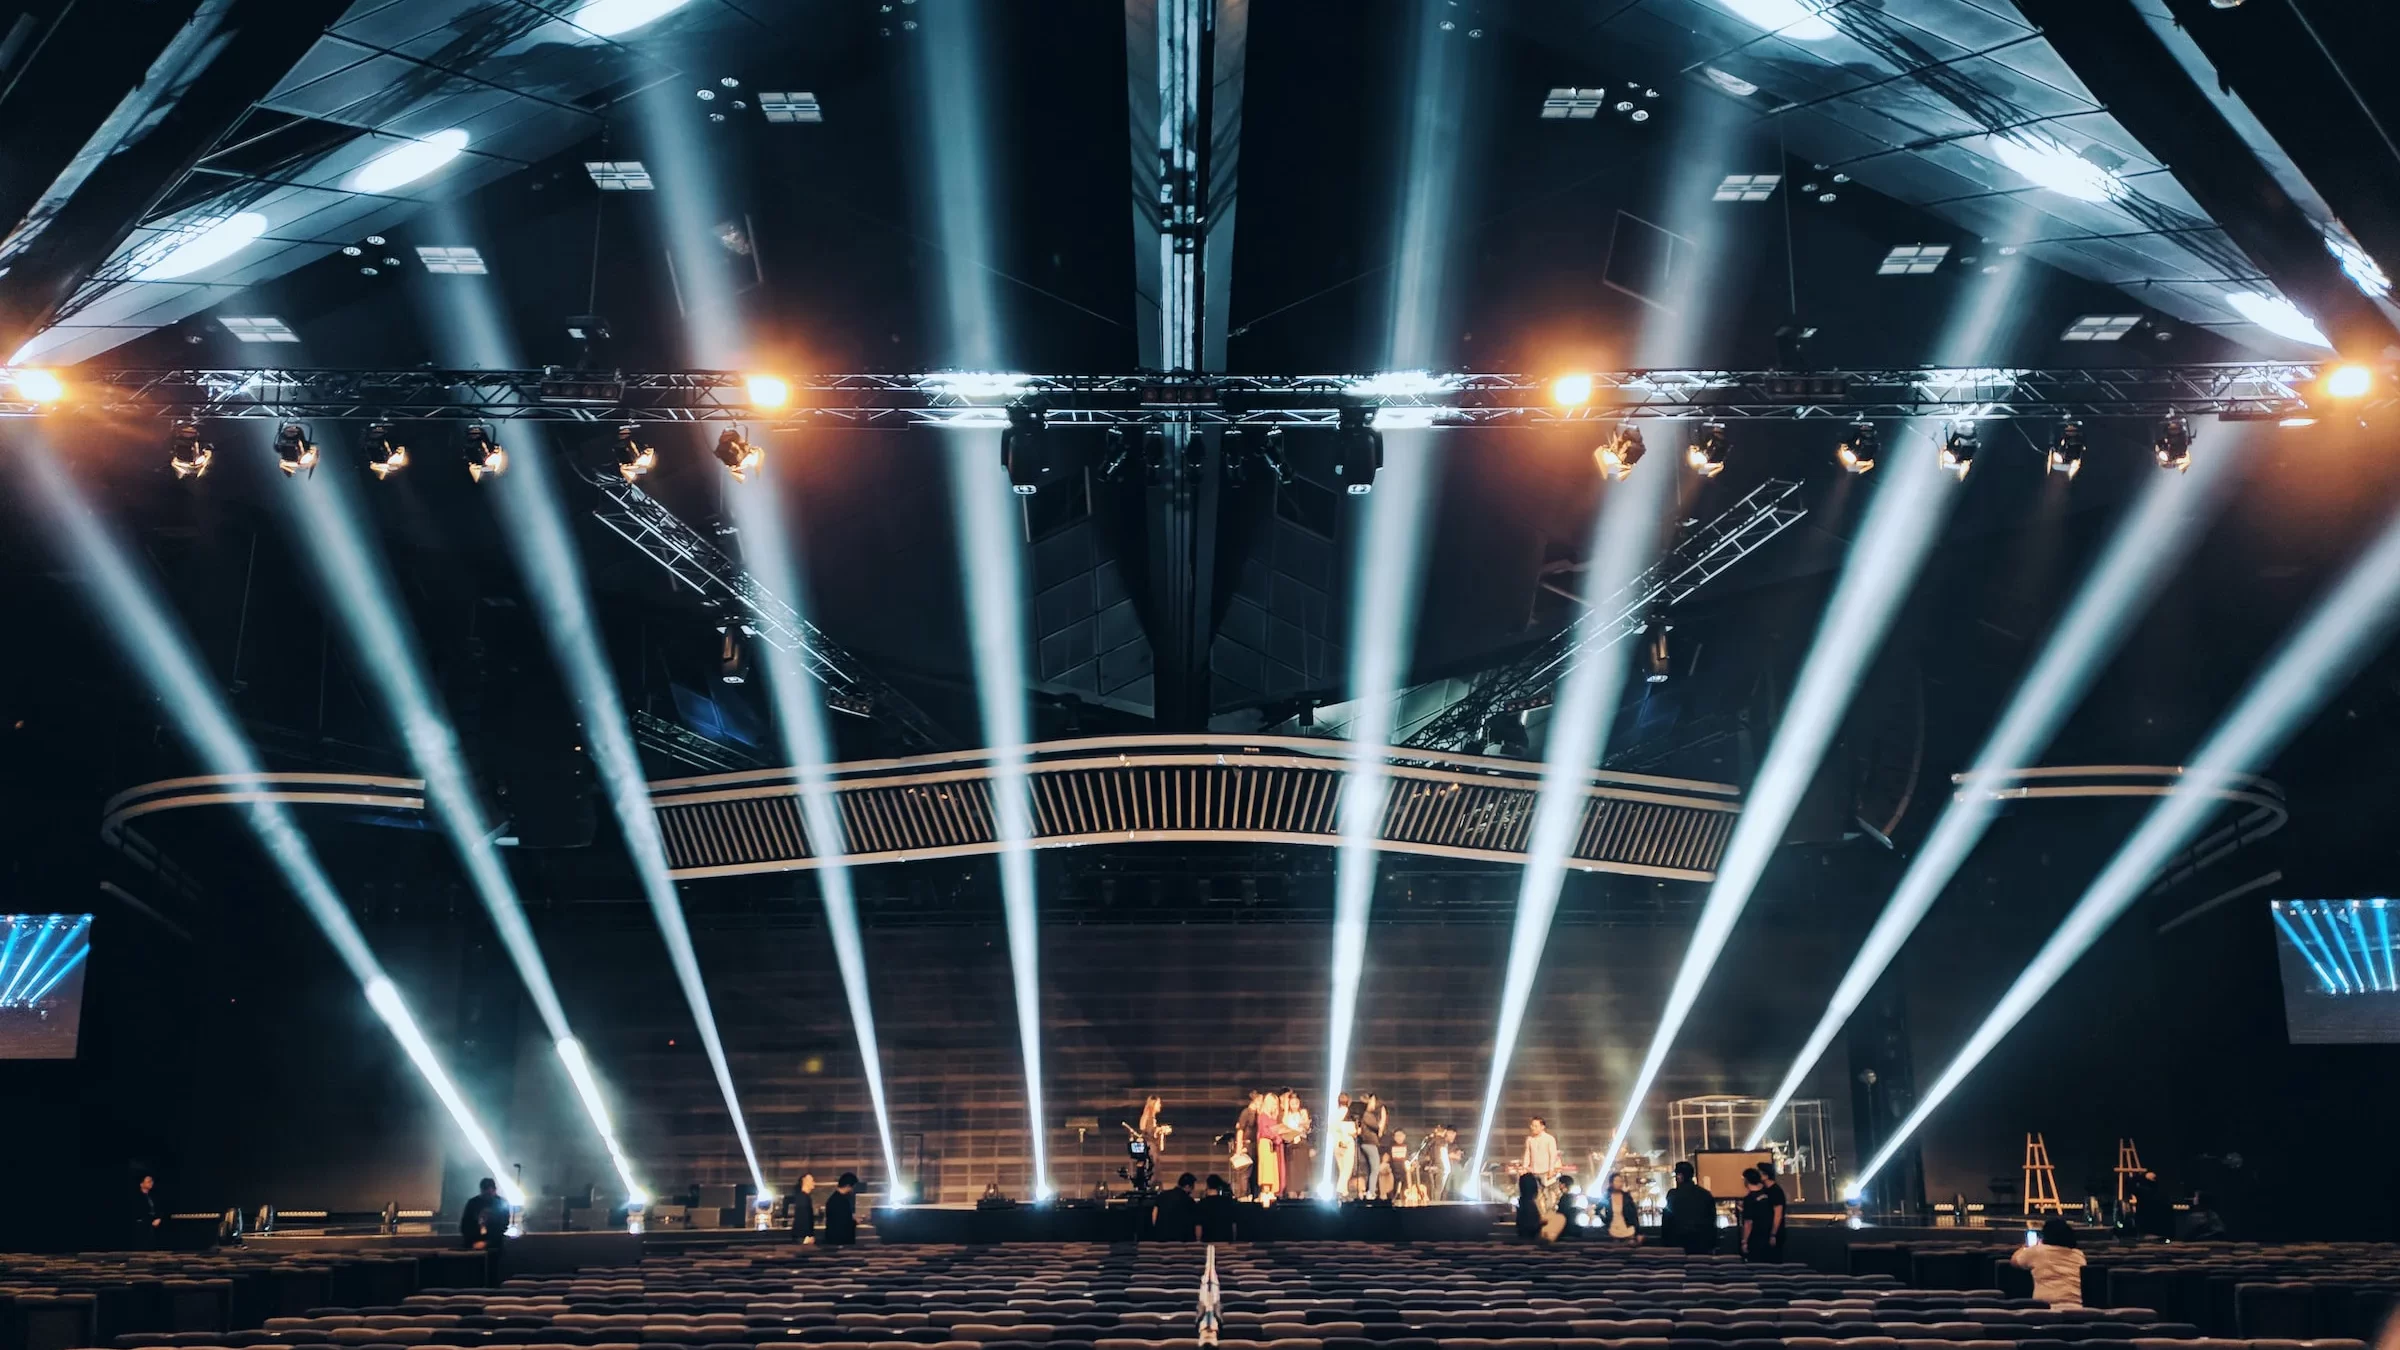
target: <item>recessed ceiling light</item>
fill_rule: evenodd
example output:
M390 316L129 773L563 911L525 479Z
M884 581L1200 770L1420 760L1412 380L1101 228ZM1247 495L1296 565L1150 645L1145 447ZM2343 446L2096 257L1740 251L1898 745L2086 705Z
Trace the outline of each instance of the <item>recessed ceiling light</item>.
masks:
M1721 202L1757 202L1769 200L1780 182L1781 174L1732 174L1725 177L1714 193L1712 199Z
M598 37L615 37L646 25L684 6L689 0L589 0L569 16L569 22Z
M2106 202L2124 194L2126 187L2118 175L2048 138L2019 133L1989 137L1995 155L2010 169L2039 186L2084 202Z
M486 275L488 269L478 250L472 247L418 246L416 250L429 273L464 275Z
M1606 89L1596 88L1562 88L1550 89L1542 105L1541 117L1548 120L1593 118L1608 102Z
M640 160L625 161L586 161L585 167L595 185L605 191L649 191L655 189L655 183L647 168Z
M239 212L202 227L188 227L163 255L143 266L134 274L137 280L160 280L178 278L203 269L228 258L264 233L267 223L266 217L256 212Z
M816 95L804 91L761 91L758 96L758 105L766 121L773 123L822 123L823 111Z
M1703 74L1715 87L1735 97L1747 98L1756 94L1760 86L1731 73L1712 66L1704 68Z
M1876 269L1879 275L1926 275L1937 271L1949 252L1950 246L1945 244L1894 245Z
M1819 6L1806 0L1719 0L1725 7L1753 26L1799 41L1820 41L1838 36L1839 32L1820 12Z
M2313 320L2282 296L2245 291L2226 293L2224 302L2249 322L2287 339L2328 349L2333 346Z
M351 175L347 186L354 191L372 193L387 192L430 175L457 157L469 143L468 133L461 128L449 128L422 139L408 140L370 160Z
M300 341L299 336L280 319L272 316L222 316L220 321L227 331L243 343L296 343Z
M2076 318L2061 335L2063 341L2099 341L2112 342L2120 340L2130 333L2141 321L2138 315L2089 314Z

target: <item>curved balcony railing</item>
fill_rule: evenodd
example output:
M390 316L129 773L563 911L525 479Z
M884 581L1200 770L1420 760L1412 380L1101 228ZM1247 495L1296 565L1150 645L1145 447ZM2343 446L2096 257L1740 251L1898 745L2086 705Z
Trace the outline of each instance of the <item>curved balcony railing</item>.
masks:
M1337 842L1340 801L1349 779L1346 742L1309 738L1152 735L1071 740L1028 747L1027 766L1037 848L1106 843L1210 841L1329 845ZM1388 851L1498 862L1524 861L1543 766L1533 762L1393 747L1388 753L1376 847ZM837 765L830 776L845 835L839 851L857 864L998 852L986 751ZM1709 881L1739 808L1738 791L1727 785L1635 775L1594 774L1568 861L1575 868L1672 879ZM823 852L802 826L791 770L778 768L653 782L653 799L675 876L688 880L820 866Z

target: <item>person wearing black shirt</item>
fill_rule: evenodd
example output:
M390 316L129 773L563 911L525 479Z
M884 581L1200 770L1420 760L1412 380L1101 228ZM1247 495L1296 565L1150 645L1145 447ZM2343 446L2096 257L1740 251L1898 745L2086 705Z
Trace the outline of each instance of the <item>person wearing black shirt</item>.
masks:
M813 1195L816 1182L812 1174L804 1174L789 1199L792 1238L797 1243L806 1244L814 1242L815 1208Z
M1787 1192L1780 1186L1774 1163L1770 1160L1761 1163L1758 1169L1765 1184L1764 1191L1771 1199L1774 1211L1774 1220L1770 1235L1773 1262L1784 1261L1786 1225L1788 1203Z
M1693 1166L1688 1161L1675 1164L1677 1183L1667 1196L1660 1226L1660 1242L1682 1247L1688 1254L1702 1255L1714 1252L1718 1243L1715 1196L1695 1183Z
M1207 1194L1196 1203L1196 1220L1201 1240L1211 1243L1230 1242L1237 1240L1239 1206L1231 1187L1221 1175L1211 1174L1206 1181Z
M1179 1176L1174 1187L1159 1194L1153 1207L1152 1233L1156 1240L1183 1242L1194 1241L1199 1224L1198 1201L1194 1193L1198 1181L1193 1174L1186 1172Z
M1366 1191L1368 1198L1393 1198L1388 1188L1382 1152L1385 1131L1389 1123L1388 1111L1375 1093L1367 1093L1354 1109L1357 1126L1356 1142L1359 1170L1367 1178Z
M1777 1208L1759 1169L1753 1166L1742 1173L1746 1193L1740 1204L1740 1249L1745 1261L1757 1263L1773 1262L1774 1258L1773 1231L1777 1216Z
M505 1243L509 1221L509 1204L498 1195L496 1180L486 1176L479 1181L478 1194L468 1200L462 1210L460 1237L469 1249L490 1252L496 1260Z
M131 1215L132 1243L137 1248L148 1248L158 1246L163 1235L163 1220L166 1213L155 1190L155 1177L146 1173L139 1177Z
M854 1172L845 1171L838 1177L835 1190L825 1205L825 1221L820 1246L848 1246L856 1243L855 1193L860 1181Z

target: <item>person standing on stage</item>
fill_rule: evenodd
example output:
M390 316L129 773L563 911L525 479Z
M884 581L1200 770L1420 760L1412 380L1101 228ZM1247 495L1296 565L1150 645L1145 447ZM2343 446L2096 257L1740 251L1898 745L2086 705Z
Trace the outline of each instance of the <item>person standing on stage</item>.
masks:
M1287 1089L1282 1095L1282 1120L1286 1131L1285 1172L1285 1194L1292 1196L1303 1196L1314 1172L1313 1163L1315 1152L1311 1114L1303 1105L1296 1090Z
M1390 1194L1384 1173L1382 1153L1385 1131L1389 1126L1388 1113L1376 1093L1366 1093L1358 1111L1357 1144L1360 1168L1364 1171L1368 1198L1381 1198Z
M1279 1094L1259 1093L1256 1099L1255 1117L1256 1121L1254 1181L1255 1190L1263 1202L1283 1197L1286 1189L1287 1136L1281 1115Z
M792 1238L796 1244L814 1243L815 1215L814 1194L815 1180L812 1174L804 1174L788 1200Z
M1237 1194L1254 1200L1258 1193L1256 1160L1259 1093L1251 1092L1244 1108L1238 1115L1231 1139L1230 1168L1234 1175Z
M1342 1092L1337 1099L1337 1108L1333 1123L1336 1181L1335 1200L1350 1199L1350 1188L1357 1161L1357 1122L1350 1095Z
M1521 1174L1535 1176L1543 1185L1555 1180L1561 1169L1560 1152L1556 1137L1548 1133L1545 1120L1535 1116L1530 1121L1521 1159Z
M1775 1260L1774 1230L1780 1217L1780 1208L1770 1193L1760 1169L1753 1167L1743 1170L1745 1194L1740 1204L1740 1250L1745 1261L1755 1263L1769 1263Z
M1390 1132L1385 1155L1385 1194L1395 1205L1407 1203L1410 1197L1410 1163L1406 1131L1396 1129Z
M1770 1198L1774 1213L1774 1221L1770 1236L1772 1252L1771 1260L1777 1262L1784 1261L1786 1224L1787 1194L1779 1183L1775 1163L1771 1159L1761 1162L1758 1169L1765 1184L1764 1193Z
M155 1177L145 1172L139 1177L131 1211L132 1245L138 1249L160 1246L163 1235L163 1222L166 1212L157 1195Z
M1660 1242L1678 1246L1691 1255L1711 1254L1718 1245L1716 1202L1713 1195L1694 1181L1694 1166L1688 1160L1675 1163L1676 1185L1667 1195L1660 1228Z
M825 1223L820 1245L830 1247L855 1245L857 1228L855 1209L859 1179L854 1172L846 1171L838 1176L835 1190L825 1206Z

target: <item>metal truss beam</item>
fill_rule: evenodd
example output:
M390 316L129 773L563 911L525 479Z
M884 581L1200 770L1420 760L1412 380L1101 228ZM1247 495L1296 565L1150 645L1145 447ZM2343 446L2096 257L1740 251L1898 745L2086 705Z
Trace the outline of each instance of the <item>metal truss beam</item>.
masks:
M604 499L593 516L665 569L674 579L724 611L726 620L782 650L798 654L804 670L828 690L827 705L835 711L868 717L889 726L910 749L923 752L947 747L948 741L920 709L771 591L701 533L636 486L608 471L586 473Z
M1505 710L1546 706L1553 685L1578 658L1641 633L1650 614L1676 607L1709 582L1805 516L1796 481L1767 480L1711 521L1683 535L1669 552L1576 624L1517 661L1477 674L1467 693L1420 726L1405 742L1412 747L1452 750L1476 749L1490 719Z
M588 375L554 371L368 370L227 370L69 371L69 396L56 410L0 399L0 417L81 411L178 419L267 418L307 421L427 418L585 423L746 422L765 428L1003 427L1012 404L1039 406L1052 426L1146 425L1334 427L1343 409L1373 408L1379 425L1421 427L1533 426L1611 422L1628 417L1706 417L1727 420L2208 416L2267 418L2305 413L2320 366L2303 363L2253 363L2076 369L1961 370L1918 368L1811 373L1693 370L1592 372L1593 398L1582 407L1554 407L1548 378L1521 374L1465 374L1432 376L1163 374L1077 375L839 374L791 377L792 406L770 410L750 406L739 373L696 371ZM2372 395L2348 407L2375 410L2400 406L2390 371Z

